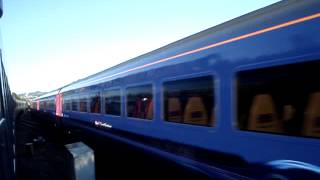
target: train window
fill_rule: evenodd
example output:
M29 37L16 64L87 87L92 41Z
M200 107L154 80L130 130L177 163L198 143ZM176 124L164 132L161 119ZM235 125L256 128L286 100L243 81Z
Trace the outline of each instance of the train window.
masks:
M48 100L44 100L44 101L43 105L44 103L43 107L44 105L44 110L48 110L48 103L49 105Z
M80 98L79 107L79 111L82 112L87 112L87 98L82 98L84 97Z
M90 100L90 112L93 113L100 113L101 105L100 100L101 102L100 98L100 94L98 93L94 93L96 94L91 95Z
M42 100L40 103L40 109L42 110L46 110L46 104L47 104L45 100Z
M55 100L52 100L51 103L51 109L55 111L55 106L56 108L55 104Z
M213 76L205 76L203 77L199 77L187 79L164 82L163 86L164 92L163 98L164 96L164 119L167 121L179 123L198 125L207 126L214 126L214 101Z
M51 100L48 100L47 106L49 107L46 109L51 110L52 110L51 107L52 107Z
M72 111L78 111L78 99L74 99L76 98L72 99L72 101L71 105Z
M151 120L153 117L153 100L152 85L143 85L141 86L131 87L126 89L127 97L127 116L129 117L133 117L143 119L147 119Z
M43 110L46 110L47 108L47 101L45 99L43 102Z
M50 110L54 110L54 105L55 107L54 100L50 99L48 102L48 109Z
M71 100L70 99L66 99L63 101L64 105L64 110L69 111L71 110Z
M48 100L47 103L47 109L50 110L51 110L51 100Z
M113 90L109 90L105 92L103 98L104 96L105 108L105 113L108 114L119 116L121 115L121 94L120 89L117 89Z
M45 103L46 101L46 110L50 110L50 100L46 100Z
M320 61L307 62L259 69L243 71L237 74L237 120L238 128L243 130L282 134L294 136L299 136L320 137Z
M65 111L66 109L66 100L64 98L63 103L62 110Z

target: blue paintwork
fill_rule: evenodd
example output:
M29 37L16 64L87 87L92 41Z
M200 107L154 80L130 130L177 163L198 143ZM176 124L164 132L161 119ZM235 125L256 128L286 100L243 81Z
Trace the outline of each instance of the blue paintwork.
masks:
M82 92L111 89L115 87L120 87L123 94L126 88L138 84L153 84L155 106L154 111L154 119L150 121L126 117L123 111L121 117L102 114L98 114L74 112L63 112L65 117L76 119L86 122L92 123L96 120L108 123L113 128L164 140L168 140L201 148L229 153L240 156L250 163L271 166L277 169L288 167L313 171L319 174L320 158L319 152L320 148L320 143L318 139L242 131L236 127L236 101L235 76L238 71L307 61L320 60L320 18L314 19L258 35L189 55L116 76L114 74L162 59L235 37L280 24L320 12L320 1L284 1L233 20L186 38L154 51L133 59L114 67L63 87L61 91L65 96ZM214 127L205 127L167 122L162 119L162 85L165 81L197 76L210 75L214 76L215 102L217 108L216 123ZM126 98L122 95L122 109L125 110ZM44 95L41 99L53 96L55 92L49 95ZM196 161L191 161L195 167L199 165ZM163 154L169 158L171 155ZM71 119L65 119L66 122Z

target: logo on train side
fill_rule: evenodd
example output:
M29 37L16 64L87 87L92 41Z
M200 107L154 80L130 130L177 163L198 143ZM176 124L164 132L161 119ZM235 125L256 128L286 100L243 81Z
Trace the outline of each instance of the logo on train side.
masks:
M95 126L99 127L108 128L112 128L112 125L105 122L95 120L94 123Z

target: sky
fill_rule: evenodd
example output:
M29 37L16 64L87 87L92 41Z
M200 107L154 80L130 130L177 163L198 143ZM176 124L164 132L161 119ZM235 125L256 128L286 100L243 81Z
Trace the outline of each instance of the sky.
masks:
M103 70L183 38L255 10L277 2L276 0L173 0L81 0L3 0L4 12L3 16L0 20L1 32L1 39L3 59L10 86L12 92L21 93L40 91L50 91L72 82Z

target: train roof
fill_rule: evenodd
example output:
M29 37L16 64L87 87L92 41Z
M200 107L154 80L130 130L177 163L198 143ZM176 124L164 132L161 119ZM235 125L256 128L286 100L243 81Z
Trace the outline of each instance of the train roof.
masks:
M41 98L49 97L54 93L58 93L59 91L64 92L101 83L110 80L122 77L130 74L134 74L142 71L146 71L155 68L159 68L159 66L152 66L153 62L192 50L196 48L202 43L204 39L208 38L221 40L221 37L225 39L232 37L239 34L237 30L247 26L254 25L259 25L263 27L260 22L267 20L271 21L273 16L280 14L284 14L289 11L293 11L302 7L306 7L319 2L315 1L284 0L254 11L218 25L182 39L132 59L82 79L78 80L58 89L40 97ZM145 68L136 68L138 67L142 67L147 64L152 64ZM160 66L170 65L170 63L164 63ZM182 60L177 63L183 62Z
M33 101L46 98L53 97L56 95L57 95L61 88L54 90L49 92L34 99L33 100Z

